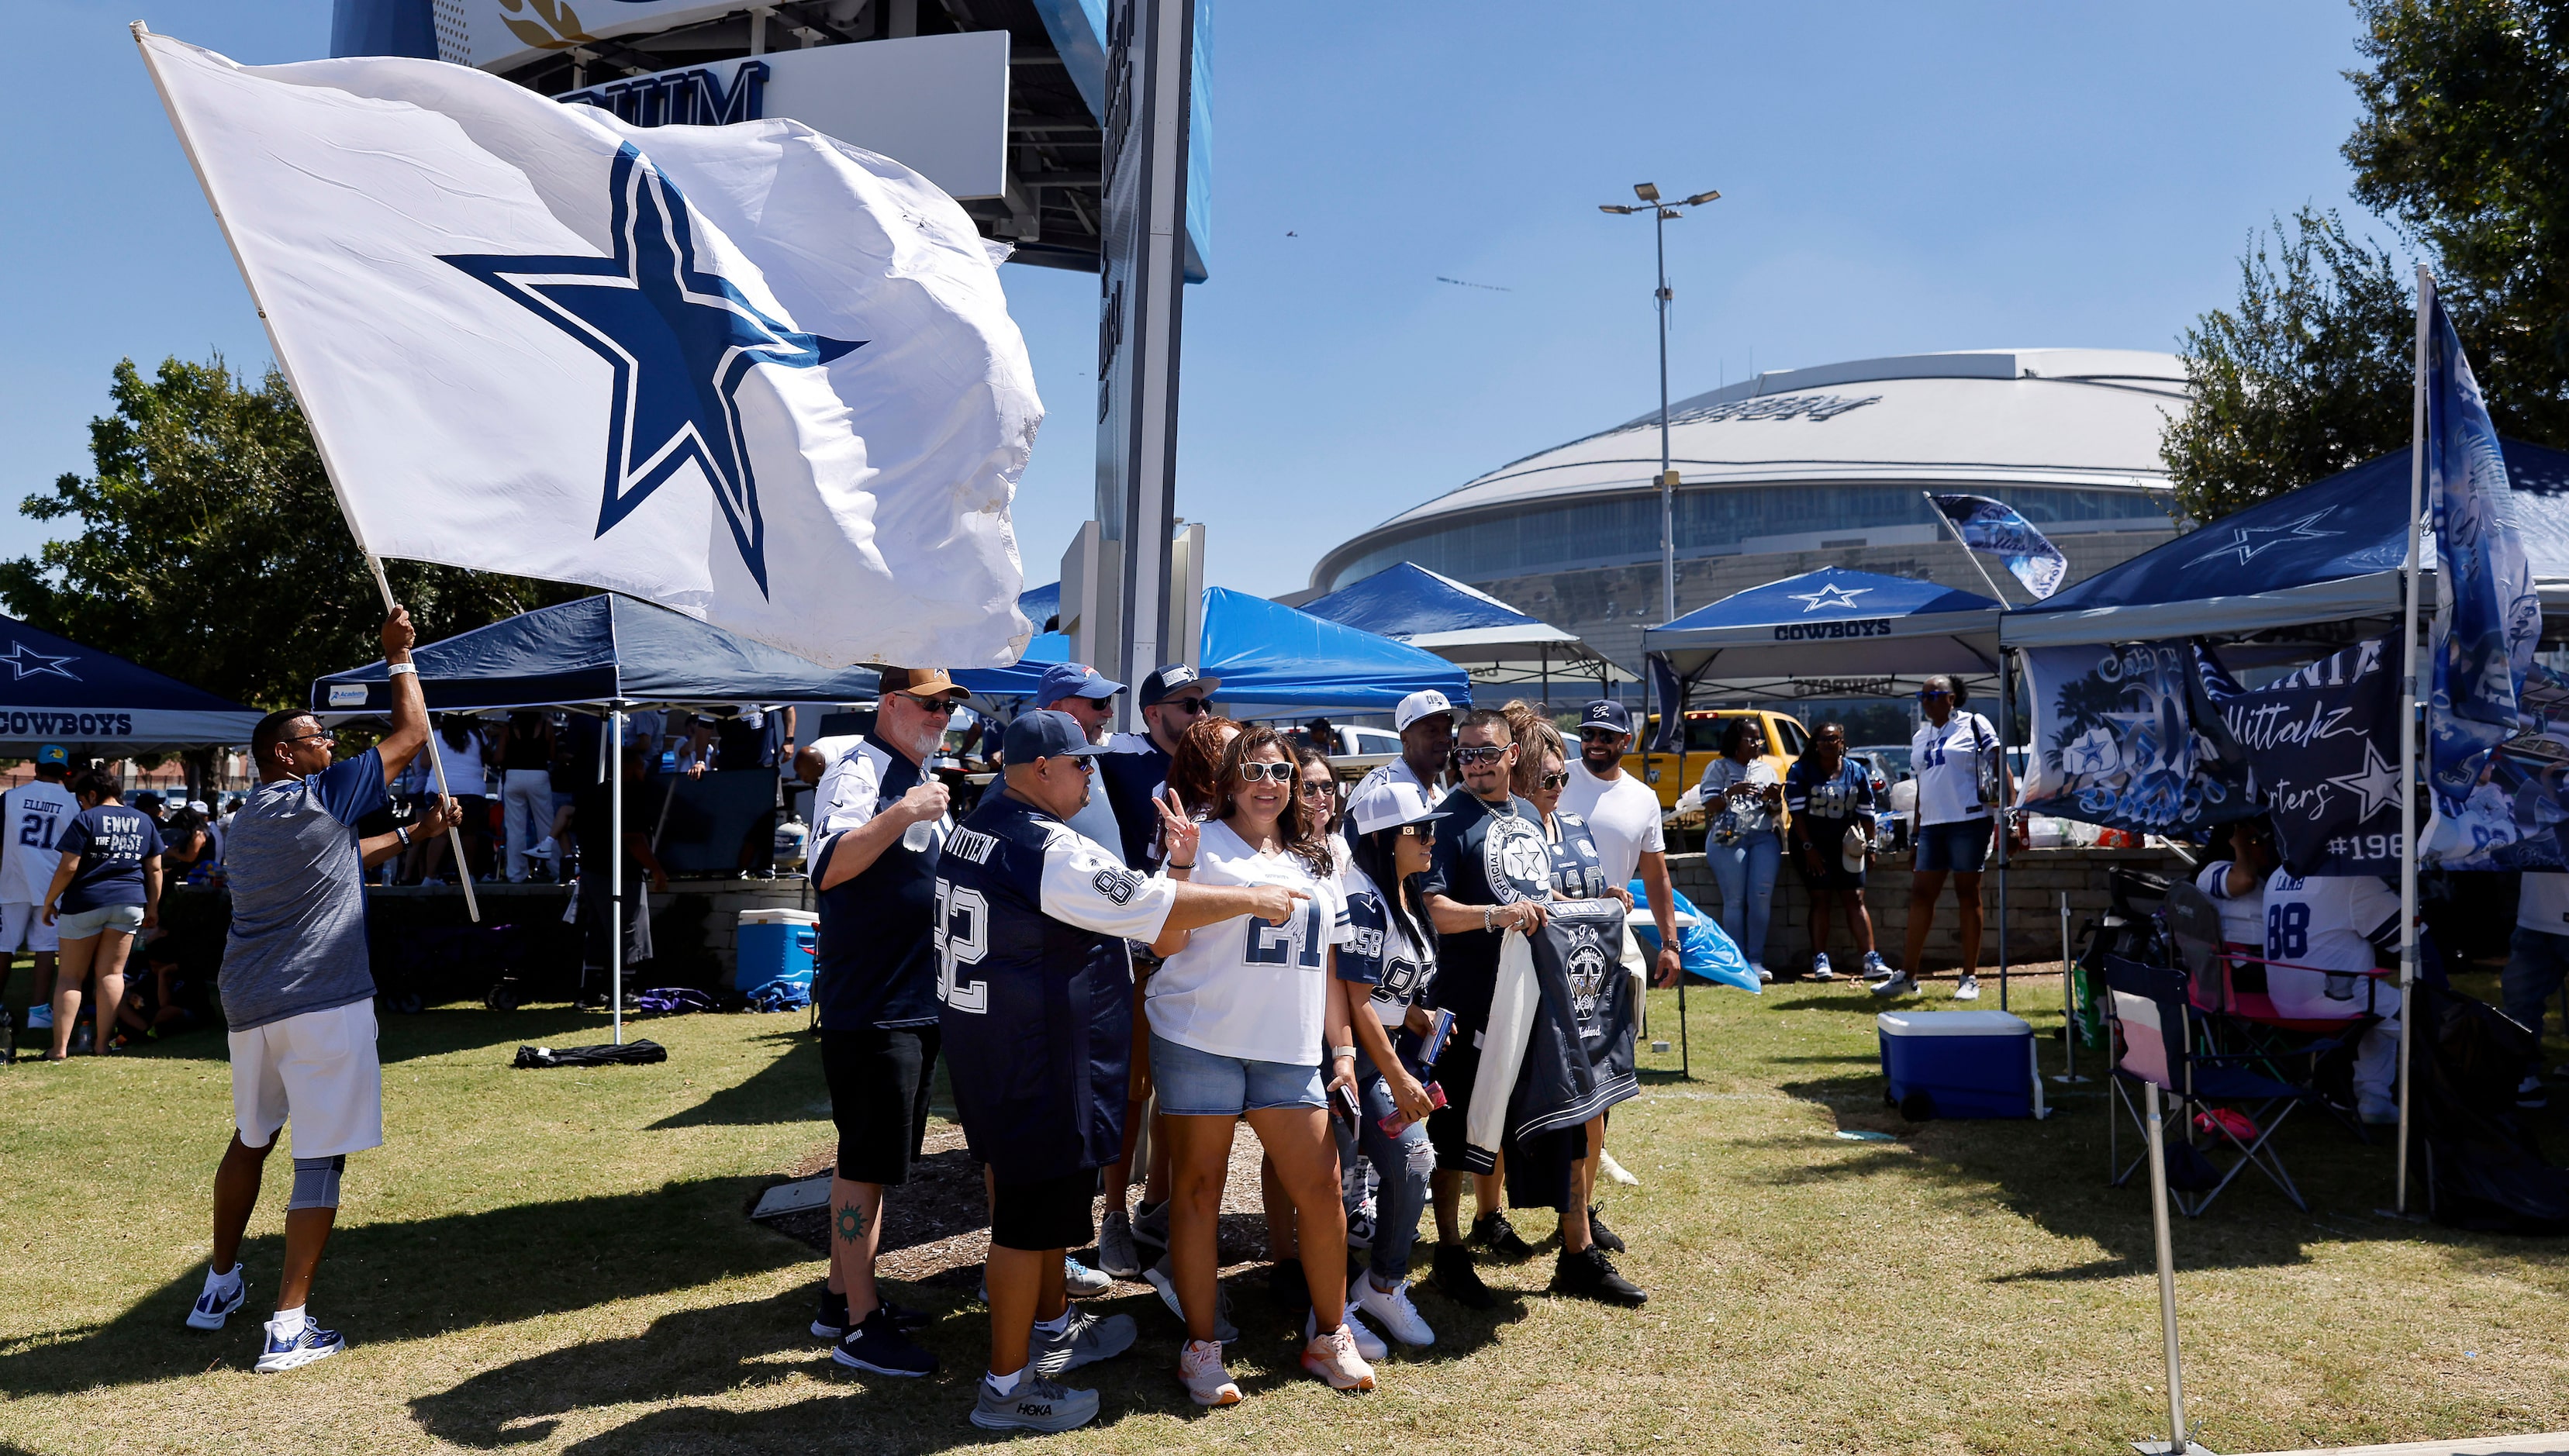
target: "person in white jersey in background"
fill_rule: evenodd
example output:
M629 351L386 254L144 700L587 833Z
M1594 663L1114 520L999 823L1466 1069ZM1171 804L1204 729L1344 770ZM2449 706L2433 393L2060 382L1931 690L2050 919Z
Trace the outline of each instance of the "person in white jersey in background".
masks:
M34 978L26 1025L33 1030L50 1029L59 949L58 929L38 913L60 861L54 847L58 833L82 812L65 782L70 758L63 745L45 744L37 752L34 780L0 797L0 955L13 955L22 948L32 953Z
M2230 857L2211 861L2198 873L2194 884L2214 901L2220 913L2225 947L2230 953L2261 960L2265 957L2266 920L2265 886L2278 865L2271 824L2264 818L2239 821L2229 826Z
M2396 965L2401 907L2398 896L2375 876L2297 878L2280 867L2269 876L2265 892L2267 960L2267 989L2279 1015L2294 1018L2347 1018L2369 1013L2383 1018L2365 1029L2358 1044L2353 1077L2358 1116L2369 1125L2394 1124L2398 1117L2394 1086L2401 993L2394 981L2366 972Z
M1928 676L1918 696L1923 720L1912 741L1912 763L1917 785L1916 848L1904 960L1872 988L1882 998L1915 993L1936 905L1950 876L1955 888L1962 972L1954 994L1956 1000L1976 1000L1980 994L1977 972L1984 921L1980 880L1992 845L1995 817L2011 796L1999 734L1985 717L1960 709L1961 696L1950 676Z

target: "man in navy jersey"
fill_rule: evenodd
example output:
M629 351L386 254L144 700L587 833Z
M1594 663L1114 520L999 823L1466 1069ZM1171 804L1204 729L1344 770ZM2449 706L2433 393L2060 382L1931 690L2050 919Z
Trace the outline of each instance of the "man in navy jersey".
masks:
M1148 869L1159 821L1153 800L1166 780L1171 757L1181 737L1198 718L1210 711L1209 697L1221 680L1202 676L1193 667L1181 663L1162 666L1144 679L1138 700L1147 731L1143 734L1117 733L1108 738L1096 770L1119 827L1122 844L1114 847L1129 868Z
M933 919L941 1032L957 1109L971 1152L992 1174L992 1222L987 1274L992 1355L970 1419L985 1429L1069 1430L1096 1417L1096 1392L1061 1387L1054 1376L1129 1348L1136 1331L1128 1314L1102 1319L1071 1309L1063 1281L1065 1253L1095 1236L1090 1212L1099 1174L1119 1154L1130 1072L1132 973L1127 938L1150 941L1172 924L1193 928L1252 913L1278 925L1293 917L1297 896L1281 888L1195 886L1136 874L1112 852L1067 827L1089 796L1090 760L1103 752L1066 713L1036 710L1010 724L1003 739L1004 783L949 837L936 867Z

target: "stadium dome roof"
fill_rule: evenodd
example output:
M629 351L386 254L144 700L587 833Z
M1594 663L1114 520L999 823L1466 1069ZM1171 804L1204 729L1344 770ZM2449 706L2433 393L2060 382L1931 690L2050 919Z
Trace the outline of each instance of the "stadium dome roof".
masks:
M2165 489L2158 449L2167 416L2185 409L2188 399L2182 362L2171 354L2128 350L2021 349L1896 356L1769 373L1670 405L1672 463L1685 488L1788 484ZM1327 553L1313 575L1316 584L1385 534L1530 503L1652 489L1658 466L1657 411L1520 459L1384 522Z

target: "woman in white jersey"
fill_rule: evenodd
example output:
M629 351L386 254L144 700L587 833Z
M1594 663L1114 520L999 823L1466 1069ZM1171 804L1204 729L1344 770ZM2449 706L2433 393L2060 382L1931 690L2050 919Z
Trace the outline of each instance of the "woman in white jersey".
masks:
M1171 806L1161 815L1169 876L1202 884L1282 886L1303 902L1302 912L1281 927L1248 916L1158 938L1151 948L1163 958L1146 991L1151 1071L1171 1146L1170 1265L1188 1327L1179 1373L1193 1399L1208 1406L1235 1403L1241 1393L1224 1368L1217 1332L1217 1218L1234 1132L1244 1114L1272 1158L1294 1206L1312 1314L1306 1317L1303 1365L1338 1389L1371 1389L1374 1377L1345 1306L1345 1232L1339 1173L1324 1086L1353 1089L1355 1055L1343 999L1331 991L1333 949L1351 934L1332 854L1297 790L1295 757L1272 729L1252 726L1232 741L1224 756L1212 819L1200 825Z

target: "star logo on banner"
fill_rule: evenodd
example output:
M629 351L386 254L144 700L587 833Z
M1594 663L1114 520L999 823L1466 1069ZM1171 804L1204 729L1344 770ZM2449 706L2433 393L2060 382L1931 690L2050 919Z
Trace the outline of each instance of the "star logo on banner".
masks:
M699 259L686 198L628 144L617 152L609 177L614 255L446 255L441 258L576 338L613 367L612 403L606 424L603 498L594 534L600 539L691 463L702 472L726 518L742 560L764 595L767 590L763 520L735 396L739 384L760 364L803 369L825 365L864 345L796 331L755 307L733 283Z
M2365 744L2365 765L2357 773L2325 780L2327 784L2343 788L2360 796L2362 803L2358 813L2359 820L2368 819L2385 807L2398 802L2399 777L2394 767L2385 760L2369 739Z
M0 655L0 661L9 664L14 682L33 676L49 674L76 681L81 680L61 664L77 659L70 655L50 656L33 651L13 639L10 651Z
M1844 588L1829 582L1812 593L1789 593L1790 598L1805 602L1805 612L1827 607L1862 609L1855 597L1875 589L1870 587Z
M2336 508L2331 506L2291 522L2271 527L2235 527L2228 530L2229 541L2183 563L2188 567L2214 560L2232 560L2243 566L2267 548L2292 541L2322 539L2343 535L2343 532L2315 530L2316 524L2333 514Z

